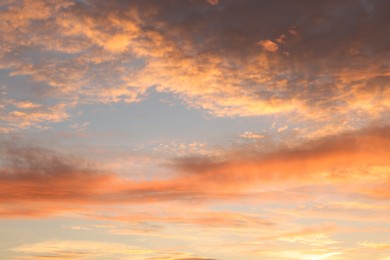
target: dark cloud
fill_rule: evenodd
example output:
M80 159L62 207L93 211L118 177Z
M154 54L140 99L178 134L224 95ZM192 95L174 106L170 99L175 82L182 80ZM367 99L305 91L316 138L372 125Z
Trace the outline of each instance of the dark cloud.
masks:
M29 202L66 201L71 202L73 199L75 204L85 201L91 200L90 196L99 192L99 188L103 183L108 182L113 178L110 175L100 170L92 163L74 156L65 155L54 150L41 147L29 144L23 144L15 142L2 142L1 156L2 166L0 170L1 201L6 204L14 202L24 205ZM22 210L27 210L22 208L15 211ZM36 212L36 209L31 210Z

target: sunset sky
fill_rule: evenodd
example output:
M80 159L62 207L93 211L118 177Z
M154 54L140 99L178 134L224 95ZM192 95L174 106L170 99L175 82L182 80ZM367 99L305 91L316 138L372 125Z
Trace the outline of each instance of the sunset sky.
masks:
M351 259L390 260L390 0L56 0L0 0L0 260L42 260L47 259L102 260L164 260Z

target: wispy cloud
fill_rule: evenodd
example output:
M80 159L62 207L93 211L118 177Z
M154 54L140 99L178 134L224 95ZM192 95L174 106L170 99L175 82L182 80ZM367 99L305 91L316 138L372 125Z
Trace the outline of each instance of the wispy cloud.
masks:
M188 253L173 252L158 250L145 249L120 243L102 242L97 241L57 240L52 240L50 241L46 241L30 244L21 245L10 249L12 251L22 254L26 254L26 256L21 255L20 258L14 258L17 259L44 259L48 258L53 259L84 259L99 258L122 259L125 257L131 257L131 259L162 259L152 257L160 257L164 256L168 257L163 259L206 259L204 258L187 258L192 256Z
M248 131L244 132L244 133L240 135L240 137L248 139L259 139L264 138L264 135L255 133Z
M3 143L2 157L6 160L1 170L0 183L2 190L1 201L7 206L3 208L3 215L15 215L29 208L30 203L43 203L48 205L47 210L60 208L64 204L64 209L91 204L139 203L177 200L182 201L193 200L228 199L247 194L250 189L260 186L264 188L307 185L327 184L338 185L348 185L348 190L362 194L387 198L386 192L388 180L386 175L388 152L388 128L384 127L353 133L348 133L314 141L295 147L277 150L269 153L257 152L257 154L240 152L218 160L199 157L195 158L182 158L172 162L177 175L166 179L143 181L127 179L109 171L82 159L35 146L26 146L9 143ZM11 205L17 201L18 208Z

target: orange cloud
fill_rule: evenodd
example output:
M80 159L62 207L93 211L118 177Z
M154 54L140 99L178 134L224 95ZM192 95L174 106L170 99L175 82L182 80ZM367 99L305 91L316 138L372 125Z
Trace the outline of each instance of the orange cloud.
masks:
M264 40L260 41L256 44L258 45L262 47L263 47L263 49L269 52L275 52L279 50L279 49L278 45L274 42L270 40Z
M212 5L217 5L219 2L219 0L207 0L209 4L210 3Z
M54 259L77 259L100 258L126 258L130 257L133 259L145 259L146 256L149 259L207 259L203 258L192 257L193 255L189 253L165 250L150 249L119 243L79 240L50 240L48 241L44 241L28 244L24 244L11 248L10 250L17 253L20 257L17 259L43 259L47 258Z
M232 159L220 162L215 162L207 159L201 160L194 158L179 160L176 166L182 170L187 171L201 180L206 180L210 183L220 183L221 181L234 186L235 183L250 183L254 181L303 183L308 182L348 182L353 180L357 182L370 179L378 181L385 177L371 166L380 165L386 166L389 153L387 148L389 144L388 127L369 129L356 133L347 133L306 143L294 148L278 150L267 154L260 152L253 154L242 151L233 154Z
M1 23L3 48L1 67L10 69L13 76L30 75L32 81L48 84L47 96L61 100L73 100L78 104L88 103L135 102L146 97L147 90L153 87L156 91L173 93L179 97L189 106L206 110L216 116L253 116L294 113L298 117L327 123L336 127L341 120L350 126L356 126L351 118L362 120L384 120L389 108L389 94L386 87L388 75L383 53L377 44L387 41L375 29L386 20L382 13L381 2L375 3L373 18L360 26L368 36L352 28L349 35L339 31L352 25L342 21L337 27L332 19L317 19L313 13L323 9L323 17L332 17L332 10L338 6L316 2L312 6L304 8L292 2L279 9L276 3L249 1L247 5L231 2L223 3L224 11L218 11L205 1L183 1L175 7L181 10L176 13L167 3L155 2L149 5L139 2L130 7L119 0L108 3L95 3L94 8L88 8L87 2L59 1L26 1L21 5L13 5L8 9L2 9L1 14L7 22ZM354 8L344 8L343 15L359 23L365 19L358 19L363 12L358 14L353 12ZM26 46L46 59L34 59L17 50ZM258 44L273 55L259 53L257 45L259 33L265 39ZM329 48L327 39L333 39L340 48ZM286 17L285 23L272 22L275 17ZM296 23L302 17L308 17L297 28ZM275 10L278 15L268 16L270 9ZM239 22L234 26L229 23L231 19ZM39 29L32 21L40 20ZM278 51L281 44L286 55ZM328 8L313 8L323 4ZM214 15L208 15L202 10L207 10ZM332 28L332 30L321 30L316 28ZM64 55L51 55L53 51ZM178 13L188 14L178 18ZM264 28L267 23L275 26ZM219 1L208 1L213 5ZM188 27L194 28L189 34ZM30 30L35 32L31 37Z
M244 133L240 135L240 137L248 139L259 139L264 138L264 135L258 134L248 131L244 132Z
M65 211L69 208L78 208L89 205L128 203L133 204L144 202L232 199L249 194L254 187L284 189L305 185L343 185L353 192L383 196L383 190L376 187L387 187L388 179L385 171L380 171L381 167L388 167L389 152L387 148L389 144L388 126L354 133L348 133L311 142L294 148L277 150L269 153L234 153L232 159L225 159L218 162L208 159L195 158L178 160L173 162L178 175L169 179L163 180L135 181L101 170L87 162L42 148L17 146L5 143L2 156L7 164L1 169L0 186L2 191L1 202L5 205L3 214L10 215L25 211L34 203L42 203L55 210L63 205Z

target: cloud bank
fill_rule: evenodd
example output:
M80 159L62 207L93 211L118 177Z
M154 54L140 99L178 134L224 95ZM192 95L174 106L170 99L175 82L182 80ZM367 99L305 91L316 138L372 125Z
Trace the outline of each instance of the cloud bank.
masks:
M314 121L343 122L353 125L365 123L367 118L382 120L389 109L389 72L388 55L389 37L381 29L390 23L387 14L390 8L387 1L361 2L350 1L338 2L313 1L309 3L276 1L241 1L134 1L130 4L125 1L61 1L8 1L1 10L2 50L0 54L1 66L8 73L8 77L28 76L30 84L13 87L25 92L24 99L36 101L40 107L34 109L17 107L20 98L8 93L11 86L7 86L6 103L0 118L9 124L9 128L27 127L45 122L58 122L66 119L71 108L80 104L96 103L137 102L147 97L147 91L168 92L180 97L189 107L205 110L216 116L253 116L292 113ZM48 101L56 102L55 106L46 105Z

